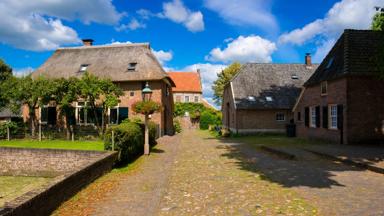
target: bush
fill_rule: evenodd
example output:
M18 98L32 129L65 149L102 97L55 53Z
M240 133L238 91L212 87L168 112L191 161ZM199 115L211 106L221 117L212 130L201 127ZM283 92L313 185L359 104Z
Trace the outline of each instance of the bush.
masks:
M214 111L207 110L202 113L201 112L200 121L200 129L205 130L209 129L210 124L211 125L214 126L222 124L221 123L221 117L219 113L215 111Z
M174 119L173 121L173 125L176 133L181 133L182 129L180 121L178 119Z
M21 121L17 121L7 122L0 123L0 137L7 137L7 127L9 127L11 136L12 135L21 135L25 133L25 125L22 120Z
M123 163L127 162L131 160L139 155L143 154L144 144L144 136L143 132L141 128L138 124L131 122L127 122L116 126L110 127L107 131L105 135L105 141L104 146L105 150L112 150L112 129L114 132L114 139L115 141L114 150L119 151L119 163Z

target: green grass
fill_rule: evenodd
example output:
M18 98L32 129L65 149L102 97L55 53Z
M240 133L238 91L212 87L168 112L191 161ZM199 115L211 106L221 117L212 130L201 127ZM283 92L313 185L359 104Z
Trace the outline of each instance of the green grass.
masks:
M50 178L38 177L34 177L12 176L0 176L0 206L1 208L4 204L4 203L12 200L18 197L27 192L38 188L44 184L49 182Z
M38 148L57 149L78 150L95 150L100 151L104 150L104 145L102 141L77 141L71 142L73 141L57 140L44 140L40 142L36 140L32 140L24 139L22 140L0 141L0 147L7 147L28 148Z

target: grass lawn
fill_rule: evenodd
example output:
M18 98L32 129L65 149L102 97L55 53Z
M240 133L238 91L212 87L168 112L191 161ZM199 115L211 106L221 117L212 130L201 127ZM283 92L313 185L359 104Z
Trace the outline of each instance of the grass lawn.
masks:
M29 191L33 190L38 188L44 184L49 182L50 178L38 177L34 177L12 176L0 176L0 209L4 204L5 202L10 201Z
M29 148L39 148L58 149L79 150L95 150L100 151L104 150L104 146L102 141L77 141L71 142L73 141L57 140L44 140L40 142L36 140L32 140L24 139L22 140L0 141L0 147L8 147Z

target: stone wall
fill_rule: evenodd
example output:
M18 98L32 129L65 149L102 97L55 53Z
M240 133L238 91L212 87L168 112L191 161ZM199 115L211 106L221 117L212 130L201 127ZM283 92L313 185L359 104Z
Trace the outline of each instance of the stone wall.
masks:
M9 174L9 171L19 169L29 172L26 168L29 166L35 175L40 172L44 174L56 175L52 181L43 187L29 192L12 201L5 204L3 208L0 208L0 216L44 215L48 215L57 208L60 204L74 195L82 188L107 172L111 170L117 157L117 152L111 152L82 151L66 150L32 149L4 148L0 148L0 167L7 166L7 170L3 170L5 174ZM16 174L23 174L21 171ZM53 173L52 169L57 169Z

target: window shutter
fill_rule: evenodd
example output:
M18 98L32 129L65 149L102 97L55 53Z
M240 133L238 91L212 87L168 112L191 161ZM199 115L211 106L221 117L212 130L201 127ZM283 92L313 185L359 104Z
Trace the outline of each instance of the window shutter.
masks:
M315 108L316 114L316 127L319 128L320 126L320 106L318 106Z
M327 106L323 106L323 117L322 115L323 119L322 117L323 123L322 121L323 125L323 128L328 128L328 108Z
M304 115L305 121L305 126L308 127L309 127L309 120L310 116L309 115L309 107L305 107L305 117Z
M343 105L338 105L337 108L337 127L338 129L342 129L343 127Z

